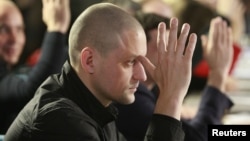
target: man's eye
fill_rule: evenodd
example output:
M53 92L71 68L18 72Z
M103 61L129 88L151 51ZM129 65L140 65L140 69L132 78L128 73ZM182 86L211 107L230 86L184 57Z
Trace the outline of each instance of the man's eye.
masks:
M133 65L136 63L136 60L132 60L127 63L132 66Z
M7 28L4 26L0 26L0 34L8 33L7 32Z

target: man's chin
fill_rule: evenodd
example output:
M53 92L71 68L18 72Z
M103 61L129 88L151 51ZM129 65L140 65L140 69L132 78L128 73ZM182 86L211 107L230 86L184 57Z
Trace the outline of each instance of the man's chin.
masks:
M130 96L126 97L127 98L121 101L120 100L120 104L128 105L134 103L135 99L135 98L134 94L130 94L128 95Z
M13 66L17 64L18 63L18 59L14 58L5 58L5 60L4 58L5 62L11 66Z

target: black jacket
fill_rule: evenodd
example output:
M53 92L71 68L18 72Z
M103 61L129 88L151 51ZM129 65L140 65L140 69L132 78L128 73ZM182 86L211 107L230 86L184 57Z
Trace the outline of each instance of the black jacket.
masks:
M67 61L63 68L62 73L48 78L38 89L34 97L19 114L18 116L11 126L4 138L5 141L19 141L23 140L28 141L78 141L122 141L126 139L118 132L115 123L118 112L112 104L108 107L104 107L94 96L82 82ZM184 133L181 128L181 123L173 118L161 115L153 115L146 137L146 140L151 141L181 141L184 137Z
M5 134L8 128L16 116L19 112L24 106L33 96L36 90L43 81L51 74L60 72L61 69L67 57L67 48L65 45L65 35L58 32L50 32L45 34L45 37L42 46L40 59L34 67L24 66L19 66L11 70L12 71L7 70L5 62L0 62L0 134Z

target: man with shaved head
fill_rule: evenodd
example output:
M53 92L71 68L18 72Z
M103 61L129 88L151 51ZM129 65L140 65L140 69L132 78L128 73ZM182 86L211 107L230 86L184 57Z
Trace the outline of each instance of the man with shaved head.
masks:
M139 84L139 81L146 81L145 68L159 86L160 92L151 121L145 136L145 140L152 141L183 141L184 135L180 120L181 109L183 100L187 92L191 77L191 62L197 36L191 33L187 46L185 44L190 28L188 24L184 24L178 39L177 35L178 21L175 17L171 19L169 37L168 41L166 41L166 24L160 23L158 29L158 52L159 56L157 66L153 65L145 56L147 51L145 33L139 22L128 13L114 5L106 3L100 3L91 6L84 11L75 21L70 31L69 42L69 60L65 62L64 66L61 73L49 77L37 90L34 97L25 107L20 113L9 129L5 137L5 141L21 141L19 140L50 141L54 140L67 141L85 140L92 141L117 141L126 140L119 132L116 127L115 122L118 112L112 103L130 104L134 102L134 94Z
M0 134L5 134L8 128L19 112L32 97L39 86L50 74L59 72L67 57L67 53L65 43L65 38L70 22L69 0L65 0L62 2L59 0L43 0L43 20L47 27L47 31L41 49L41 55L37 63L33 66L29 66L25 64L19 64L19 60L25 45L26 40L24 30L24 22L20 11L16 5L10 0L0 0Z

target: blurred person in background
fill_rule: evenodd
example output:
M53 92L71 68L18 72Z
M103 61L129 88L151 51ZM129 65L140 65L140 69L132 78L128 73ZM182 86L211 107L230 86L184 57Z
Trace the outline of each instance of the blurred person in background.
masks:
M233 39L233 47L234 51L233 56L233 61L229 72L230 76L227 79L227 90L237 90L237 82L231 74L234 69L236 63L239 55L241 51L241 46L239 43L239 37L241 37L244 26L243 16L244 10L244 6L240 0L208 0L163 0L171 6L174 12L173 13L179 18L181 23L190 23L191 27L190 31L196 33L198 36L197 43L193 58L193 73L191 82L189 92L198 91L202 90L206 84L209 72L209 67L206 61L204 60L202 52L202 44L200 36L204 34L208 34L210 20L215 17L219 16L226 20L228 24L232 29ZM231 12L234 11L234 13Z
M120 7L124 10L133 15L133 14L137 13L135 12L141 9L141 5L138 3L132 0L103 0L103 2L106 2L114 4Z
M173 10L171 6L162 0L145 0L140 3L141 7L141 11L143 11L145 13L154 13L161 16L168 18L170 18L174 16Z
M9 0L1 0L0 3L0 90L0 133L4 135L8 128L19 112L30 99L32 98L35 91L42 82L51 74L58 73L67 57L67 48L65 44L65 35L68 30L70 21L70 15L69 0L43 0L43 7L42 11L43 15L43 21L47 26L47 30L42 44L41 55L37 63L32 67L30 67L25 64L18 64L21 55L23 51L26 40L24 31L25 27L21 13L16 4Z

